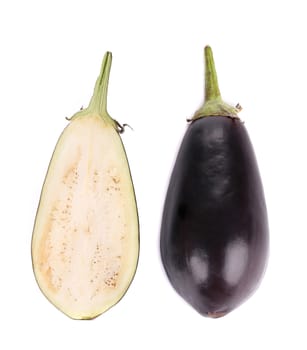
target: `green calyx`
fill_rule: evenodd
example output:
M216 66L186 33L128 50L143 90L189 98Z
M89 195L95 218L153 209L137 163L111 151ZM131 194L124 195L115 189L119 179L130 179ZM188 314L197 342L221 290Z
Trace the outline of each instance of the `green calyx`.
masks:
M69 120L71 120L91 114L96 114L100 116L106 123L111 123L117 130L119 124L108 114L107 109L107 97L109 78L112 61L112 52L106 52L103 59L99 76L97 78L94 90L93 95L87 108L81 110L72 116Z
M218 84L217 74L216 73L213 55L212 51L210 46L206 46L204 51L205 59L205 101L201 108L195 113L191 120L195 120L203 117L212 116L223 116L233 118L239 118L237 114L242 108L238 105L234 107L226 103L222 100Z

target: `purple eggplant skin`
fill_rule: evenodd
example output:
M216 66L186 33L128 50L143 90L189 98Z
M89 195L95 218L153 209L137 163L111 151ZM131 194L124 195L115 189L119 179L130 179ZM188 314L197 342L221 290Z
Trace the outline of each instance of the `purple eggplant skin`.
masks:
M163 211L160 239L161 259L170 283L178 293L202 315L215 318L226 315L250 297L257 288L263 276L267 263L269 243L268 219L263 187L254 151L247 130L239 118L234 117L206 115L191 122L187 129L178 153L170 180Z
M250 296L257 287L265 269L268 252L268 226L267 213L262 184L253 148L244 124L239 120L226 117L213 116L196 120L191 123L183 139L170 181L164 208L161 233L161 257L168 277L175 290L201 314L215 317L229 313Z

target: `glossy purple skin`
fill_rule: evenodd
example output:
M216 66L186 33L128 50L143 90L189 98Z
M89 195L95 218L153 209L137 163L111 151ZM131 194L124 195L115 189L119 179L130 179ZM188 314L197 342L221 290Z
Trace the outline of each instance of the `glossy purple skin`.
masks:
M213 317L223 316L238 306L250 296L259 285L266 266L269 242L267 213L262 184L253 148L244 124L238 119L223 117L205 117L192 122L188 127L180 148L170 181L165 203L162 221L160 243L162 261L168 277L175 290L202 315Z

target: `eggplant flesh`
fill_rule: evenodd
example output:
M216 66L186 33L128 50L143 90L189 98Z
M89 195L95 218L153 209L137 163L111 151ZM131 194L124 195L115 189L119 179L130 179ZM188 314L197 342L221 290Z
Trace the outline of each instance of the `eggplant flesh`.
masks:
M172 285L178 293L202 315L213 317L220 317L231 311L252 295L261 280L267 263L268 247L268 219L262 184L253 148L244 124L237 118L231 118L223 116L207 116L192 121L187 130L182 142L171 177L165 202L162 220L160 244L162 262Z
M103 312L122 296L135 272L138 250L138 225L134 195L126 159L120 139L114 128L104 124L99 116L92 115L85 118L73 120L61 136L52 159L44 185L36 220L32 246L34 271L38 282L45 295L57 306L73 318L90 318ZM101 155L104 149L106 154Z

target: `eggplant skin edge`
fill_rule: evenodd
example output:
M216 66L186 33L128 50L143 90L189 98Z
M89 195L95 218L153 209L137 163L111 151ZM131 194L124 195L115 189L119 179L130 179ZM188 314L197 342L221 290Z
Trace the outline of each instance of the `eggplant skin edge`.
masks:
M267 212L263 188L255 154L246 128L240 120L226 117L216 116L197 119L190 124L185 134L177 156L170 180L163 211L160 240L161 259L170 283L178 293L202 315L212 317L222 317L240 305L254 293L260 283L266 268L269 248L269 233Z

